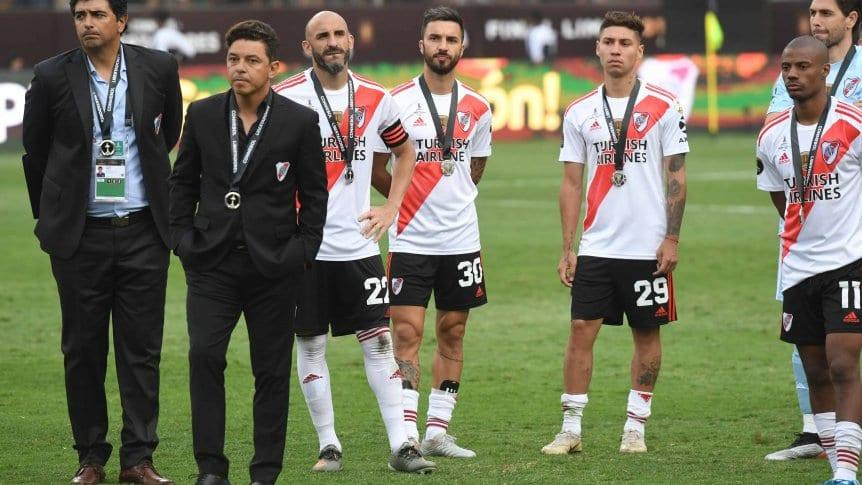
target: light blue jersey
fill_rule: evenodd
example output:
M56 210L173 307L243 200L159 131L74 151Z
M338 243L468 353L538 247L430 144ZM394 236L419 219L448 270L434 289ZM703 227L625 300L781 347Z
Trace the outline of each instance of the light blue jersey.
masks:
M852 46L857 50L847 70L840 81L840 84L834 95L837 99L851 103L862 100L862 49L858 46ZM792 106L793 102L788 93L780 74L774 86L772 94L772 98L767 112L770 113L781 111ZM828 90L831 89L844 58L843 57L830 65L830 70L826 81Z

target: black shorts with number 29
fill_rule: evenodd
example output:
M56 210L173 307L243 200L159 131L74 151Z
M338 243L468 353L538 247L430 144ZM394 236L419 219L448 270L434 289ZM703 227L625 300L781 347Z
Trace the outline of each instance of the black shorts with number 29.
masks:
M657 266L656 260L643 260L617 259L589 256L578 256L574 280L572 288L571 315L572 320L590 320L603 319L604 324L621 326L624 313L630 327L641 328L654 327L675 321L677 317L672 275L653 276Z
M480 252L454 255L424 255L408 253L390 253L388 272L390 283L390 305L418 306L427 307L433 290L437 310L460 311L484 305L487 301L483 269Z

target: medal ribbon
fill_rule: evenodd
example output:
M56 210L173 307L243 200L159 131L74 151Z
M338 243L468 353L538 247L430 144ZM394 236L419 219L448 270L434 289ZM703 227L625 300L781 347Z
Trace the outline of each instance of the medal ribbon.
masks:
M229 95L231 157L232 161L233 178L230 191L236 191L238 187L238 183L242 177L258 144L260 138L268 122L274 98L274 92L270 89L269 93L266 99L266 108L263 114L260 118L256 129L250 136L245 150L240 161L238 152L239 142L239 121L238 109L235 97L235 93L232 90Z
M798 137L798 124L795 107L792 111L790 127L792 161L796 179L796 187L799 196L800 210L800 218L804 220L805 187L810 185L818 150L819 142L823 132L830 108L831 102L831 97L827 97L826 104L816 127L809 152L809 161L807 173L803 175L801 155L799 148Z
M419 84L422 92L430 111L438 139L442 146L442 152L444 160L449 160L451 157L451 150L453 142L454 128L456 121L458 98L458 81L454 82L451 95L449 114L446 131L444 135L441 121L438 114L432 95L423 74L419 78Z
M348 140L345 142L330 104L321 84L313 68L310 73L314 88L325 115L328 121L334 138L344 161L346 162L347 172L345 176L352 179L352 162L355 146L355 112L354 85L352 80L352 76L348 73L348 78L347 82L348 90L348 103L346 112L348 116Z
M122 54L122 45L118 53L111 76L109 81L106 102L104 107L99 99L92 76L89 76L91 97L95 106L102 134L102 140L111 140L114 107L116 96L116 91L120 76ZM128 100L127 98L126 109L126 116L128 119Z
M630 93L623 118L621 124L620 133L618 138L614 125L614 121L606 95L606 90L604 84L602 87L602 96L604 116L611 136L611 142L614 148L614 159L615 171L619 172L623 171L625 146L627 139L627 133L640 86L640 81L636 78L635 83Z

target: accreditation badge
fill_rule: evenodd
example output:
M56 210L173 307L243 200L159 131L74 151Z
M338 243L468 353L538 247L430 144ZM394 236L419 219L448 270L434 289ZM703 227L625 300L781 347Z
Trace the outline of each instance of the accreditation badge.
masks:
M123 140L105 140L96 143L96 150L97 156L93 173L95 184L95 202L126 202L126 166Z

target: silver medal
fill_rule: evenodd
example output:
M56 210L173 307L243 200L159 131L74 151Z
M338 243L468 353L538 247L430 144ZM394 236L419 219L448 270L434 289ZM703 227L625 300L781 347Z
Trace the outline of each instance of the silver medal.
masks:
M454 172L455 167L455 163L452 159L447 159L442 162L441 166L441 170L444 176L451 176Z
M239 208L241 203L241 197L239 193L235 191L230 191L225 195L224 200L225 204L228 209L235 210Z
M613 174L611 179L614 186L619 187L623 186L626 182L626 176L622 170L616 170Z
M353 182L354 178L354 172L352 168L348 167L346 171L344 176L346 184L350 184Z
M116 147L114 140L104 140L100 143L99 148L101 156L105 157L109 157L114 155Z

